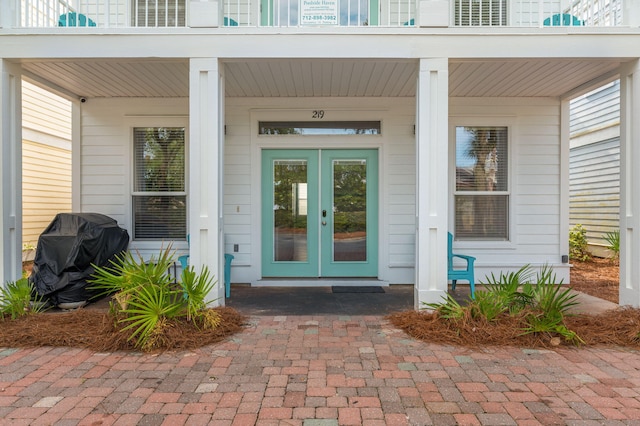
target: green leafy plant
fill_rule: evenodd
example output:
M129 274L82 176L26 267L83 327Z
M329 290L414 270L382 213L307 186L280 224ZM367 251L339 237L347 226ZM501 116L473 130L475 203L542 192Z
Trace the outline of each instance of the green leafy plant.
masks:
M442 303L425 303L425 306L430 309L437 311L442 318L451 319L460 319L464 317L467 308L462 307L451 295L447 293L443 298L444 302Z
M205 265L198 276L194 271L192 267L185 268L182 272L181 279L181 283L183 290L183 297L187 305L186 309L188 321L195 318L200 320L205 328L214 328L218 326L220 322L220 317L216 315L202 315L206 311L206 307L210 302L205 299L212 291L216 283L212 278L207 267Z
M33 284L29 282L27 278L22 278L14 282L8 282L4 287L0 287L0 314L3 319L7 316L13 319L32 313L37 313L43 310L45 305L42 300L35 291Z
M180 282L175 282L169 271L174 262L174 255L170 246L161 250L158 257L145 262L140 254L136 257L130 252L124 253L109 267L95 267L95 272L92 278L90 288L97 290L99 295L114 295L109 309L114 318L115 325L131 332L129 339L134 341L135 346L144 350L151 350L162 344L165 329L171 326L172 322L182 320L190 322L199 327L214 328L220 324L220 316L214 311L207 309L207 297L212 291L216 283L205 266L198 275L190 267L183 270Z
M498 321L506 315L519 318L522 322L522 334L528 334L532 333L558 335L575 344L582 343L580 337L574 332L568 329L564 323L564 317L568 315L569 309L577 304L576 295L571 289L563 286L551 267L544 265L537 272L529 265L525 265L516 272L500 273L497 277L493 274L487 277L487 282L483 283L484 289L476 291L476 297L463 306L459 303L449 294L444 298L444 303L438 304L425 304L429 308L436 311L440 317L446 320L458 320L464 318L480 319L487 322Z
M586 230L581 224L577 224L570 230L569 237L569 254L570 258L575 260L584 261L589 260L591 256L588 250L588 243L586 235Z
M620 230L615 230L610 232L606 233L604 238L607 243L607 248L613 253L612 257L615 259L619 259L620 249Z

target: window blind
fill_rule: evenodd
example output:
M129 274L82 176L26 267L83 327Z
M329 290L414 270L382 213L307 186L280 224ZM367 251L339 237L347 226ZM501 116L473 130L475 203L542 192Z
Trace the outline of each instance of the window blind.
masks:
M458 126L456 130L456 168L455 191L455 239L500 240L509 240L509 210L508 129L504 127L474 127Z
M138 240L181 239L186 239L186 219L185 162L185 128L134 128L134 172L133 217L134 222L133 237Z

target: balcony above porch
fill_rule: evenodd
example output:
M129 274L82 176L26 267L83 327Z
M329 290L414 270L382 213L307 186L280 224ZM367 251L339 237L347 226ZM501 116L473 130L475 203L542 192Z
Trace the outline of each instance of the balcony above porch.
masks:
M344 31L351 28L395 28L402 30L413 28L481 28L485 31L498 27L522 28L581 27L640 27L640 14L633 7L634 0L0 0L0 28L57 28L60 32L83 27L83 32L102 31L107 28L123 29L128 28L224 28L242 33L243 28L295 28L311 30L321 28Z

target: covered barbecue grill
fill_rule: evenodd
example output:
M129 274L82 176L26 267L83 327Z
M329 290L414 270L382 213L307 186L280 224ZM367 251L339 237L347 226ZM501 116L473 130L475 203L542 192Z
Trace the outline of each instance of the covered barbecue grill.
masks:
M41 235L38 240L32 273L29 279L33 284L38 294L51 304L64 308L80 307L96 296L96 292L88 289L88 280L94 272L93 264L102 267L110 265L110 261L127 249L129 241L128 231L119 227L114 219L98 213L59 213Z

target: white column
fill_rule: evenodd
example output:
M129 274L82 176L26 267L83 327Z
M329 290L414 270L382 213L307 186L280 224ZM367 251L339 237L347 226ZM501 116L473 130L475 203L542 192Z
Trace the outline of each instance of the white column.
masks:
M640 27L640 0L623 0L622 2L623 12L622 10L623 21L623 25L633 27Z
M0 59L0 125L2 153L0 163L0 186L2 193L0 200L1 205L0 228L0 277L3 284L8 281L16 281L21 275L22 213L21 201L22 197L22 151L21 72L19 67L6 61Z
M564 254L568 263L569 247L569 233L570 229L569 218L570 216L569 211L570 195L569 191L570 185L570 172L569 170L570 164L570 103L569 99L562 99L560 111L560 222L559 226L560 250L560 257L559 261L563 261ZM569 269L567 267L565 282L568 282L570 277Z
M416 99L417 103L416 115L416 225L415 302L416 309L424 308L423 303L440 302L447 291L447 266L448 182L448 62L447 58L420 59Z
M620 280L619 303L623 305L630 305L634 307L640 307L640 169L638 165L640 161L640 62L636 60L621 67L620 80L621 85L620 92L620 227Z
M19 2L12 0L0 0L0 28L8 29L14 27L14 17L16 16L16 12L15 7Z
M198 273L202 265L206 266L218 282L213 294L209 295L210 300L215 300L214 305L224 305L224 284L223 269L224 261L222 223L222 182L221 173L223 138L222 112L224 108L224 99L222 71L217 58L190 59L190 94L189 107L190 111L189 128L189 161L188 165L189 181L188 193L189 205L190 261Z
M71 181L72 185L72 212L82 212L82 142L82 109L80 101L75 100L71 102L71 134L72 148L71 152L72 160L72 177Z

